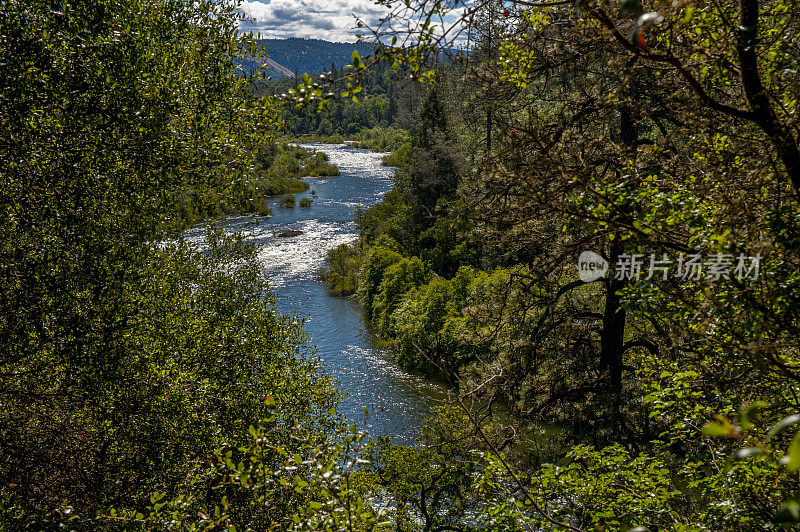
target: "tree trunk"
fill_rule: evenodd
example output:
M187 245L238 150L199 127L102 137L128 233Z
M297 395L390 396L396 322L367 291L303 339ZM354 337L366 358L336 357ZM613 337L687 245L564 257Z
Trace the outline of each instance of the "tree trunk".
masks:
M757 49L758 41L759 6L758 0L741 0L741 17L738 32L737 50L740 59L743 88L755 122L766 134L782 162L795 191L795 195L800 199L800 148L792 132L777 116L764 87L759 73Z
M619 416L622 387L622 360L626 314L620 305L620 297L617 292L625 286L626 281L616 279L612 276L607 280L605 305L602 323L600 359L601 367L607 372L608 380L608 392L613 404L613 415L616 426ZM623 251L622 243L617 239L612 243L609 257L611 265L615 264Z

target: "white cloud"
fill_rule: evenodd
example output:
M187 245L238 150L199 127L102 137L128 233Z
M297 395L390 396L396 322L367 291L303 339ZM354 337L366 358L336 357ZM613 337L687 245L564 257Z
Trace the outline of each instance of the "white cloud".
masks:
M262 38L284 38L291 37L314 38L337 42L355 42L357 33L365 33L356 28L356 17L365 21L368 25L375 26L380 18L386 14L386 8L375 4L373 0L272 0L265 3L257 0L244 0L239 9L248 19L240 22L240 30L246 32L261 33Z

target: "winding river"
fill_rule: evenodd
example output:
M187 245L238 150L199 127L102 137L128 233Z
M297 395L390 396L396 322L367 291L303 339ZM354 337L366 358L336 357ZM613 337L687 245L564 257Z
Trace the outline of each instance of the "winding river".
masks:
M222 225L227 232L241 231L260 247L259 255L271 284L277 291L279 311L306 318L304 327L328 373L335 377L344 398L339 409L353 422L363 422L363 407L374 410L366 424L371 435L389 435L395 443L413 444L423 423L430 413L435 398L444 397L444 389L420 376L403 371L392 362L390 351L379 346L378 338L368 329L361 307L349 299L329 296L319 276L327 251L341 244L354 242L357 235L353 217L356 207L368 207L378 202L393 185L393 169L381 166L382 154L341 145L303 144L308 148L326 153L342 172L339 177L308 179L310 191L296 195L296 199L316 193L311 208L281 208L274 199L271 203L273 214L270 218L241 216L227 219ZM282 231L302 232L294 236L277 236Z

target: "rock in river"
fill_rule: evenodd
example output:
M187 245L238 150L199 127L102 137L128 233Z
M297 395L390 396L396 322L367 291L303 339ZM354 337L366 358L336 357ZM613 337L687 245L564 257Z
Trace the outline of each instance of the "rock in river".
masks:
M289 237L293 237L298 236L303 234L303 231L297 230L284 230L275 233L276 236L284 238Z

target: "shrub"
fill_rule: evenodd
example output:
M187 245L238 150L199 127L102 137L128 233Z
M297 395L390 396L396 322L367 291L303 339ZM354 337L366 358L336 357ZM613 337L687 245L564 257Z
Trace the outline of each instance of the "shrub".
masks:
M382 166L400 167L406 165L410 157L412 148L411 143L407 141L390 153L384 156L382 162Z
M295 197L292 195L287 195L282 197L279 201L279 205L284 208L294 208L295 206Z
M373 301L383 279L384 271L391 265L403 259L402 256L398 253L382 246L376 246L371 248L363 264L359 274L359 279L358 294L361 301L364 306L368 318L372 319L372 311Z
M389 335L393 335L393 329L391 316L405 294L411 290L425 283L426 279L426 272L424 264L417 256L410 259L403 259L387 267L384 272L383 278L372 304L372 318L379 330L383 333Z
M474 284L480 279L472 268L462 267L453 279L449 281L441 277L435 277L428 283L408 292L396 306L390 318L393 333L397 341L397 362L405 367L418 369L428 367L432 361L445 371L456 371L469 355L464 341L465 333L465 320L463 316L463 310L470 301ZM384 278L389 276L388 268Z
M310 208L313 202L311 198L307 197L302 197L299 202L299 206L303 208Z
M377 152L395 150L409 140L409 135L407 131L391 127L382 127L378 126L370 129L363 129L356 135L352 145L361 148L370 149Z
M377 240L381 235L403 244L403 251L410 255L417 236L414 231L411 208L403 194L398 189L393 189L385 195L381 202L357 214L356 219L360 237L363 243L369 246L377 245Z
M323 271L323 279L332 294L341 296L354 294L358 286L358 272L361 266L361 256L355 248L346 244L342 244L337 247L329 251L327 255L328 264L327 268Z
M439 333L447 314L450 298L448 281L440 277L436 277L429 283L409 292L395 311L393 318L397 337L397 346L396 359L399 364L407 368L420 369L430 365L441 356L444 345Z
M263 198L260 198L254 202L253 207L253 211L260 216L269 216L272 214L272 210Z

